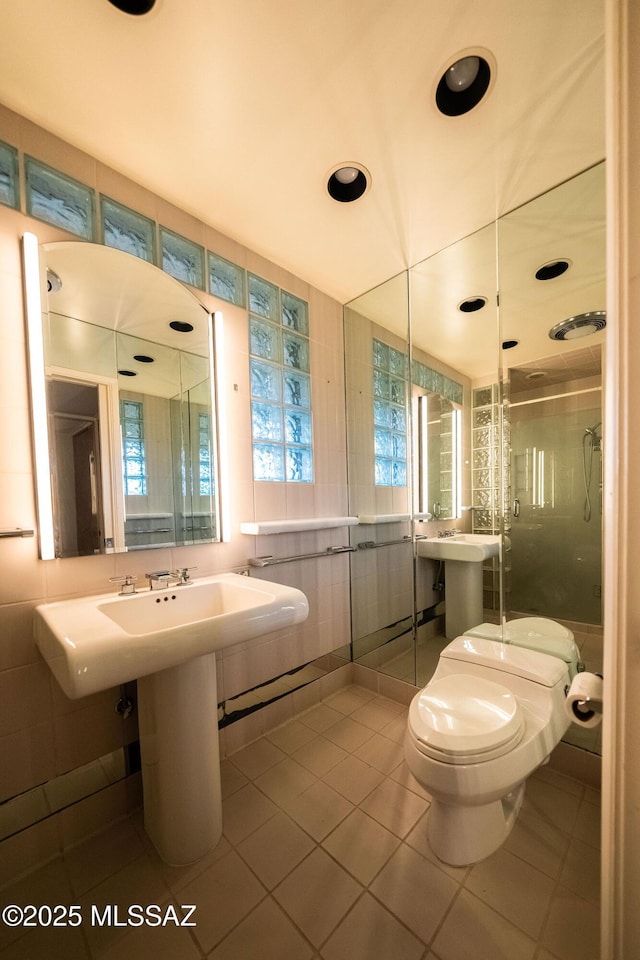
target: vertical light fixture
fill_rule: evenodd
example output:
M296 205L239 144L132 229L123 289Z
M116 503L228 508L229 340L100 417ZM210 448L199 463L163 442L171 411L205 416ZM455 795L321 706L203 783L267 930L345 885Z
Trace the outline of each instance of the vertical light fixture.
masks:
M41 559L53 559L55 555L48 427L42 322L42 303L38 240L34 233L25 233L22 238L23 276L28 347L33 449L35 470L39 549Z
M418 513L428 512L428 395L421 395L418 399L418 507Z
M460 518L462 514L461 503L462 505L462 445L461 412L460 408L452 410L452 513L455 518Z
M214 393L217 415L217 442L219 489L218 493L220 526L220 538L222 542L231 542L228 463L228 440L226 402L226 386L224 354L224 329L223 314L215 310L210 327L210 346L209 351L212 381L215 386Z

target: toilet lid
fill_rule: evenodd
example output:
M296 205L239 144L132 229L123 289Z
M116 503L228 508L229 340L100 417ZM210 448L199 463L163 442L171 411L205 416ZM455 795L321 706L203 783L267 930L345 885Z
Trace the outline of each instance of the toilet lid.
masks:
M445 762L458 763L492 759L505 753L520 740L524 731L524 717L517 700L507 688L481 677L464 674L456 674L431 682L412 701L409 718L412 729L423 752Z

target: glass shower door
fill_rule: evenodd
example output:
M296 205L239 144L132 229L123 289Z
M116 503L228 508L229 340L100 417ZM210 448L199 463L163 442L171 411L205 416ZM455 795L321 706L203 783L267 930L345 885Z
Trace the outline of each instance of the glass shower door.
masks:
M544 616L559 620L601 625L602 475L602 441L600 404L574 409L575 397L525 402L511 406L511 473L512 487L510 608L513 613Z

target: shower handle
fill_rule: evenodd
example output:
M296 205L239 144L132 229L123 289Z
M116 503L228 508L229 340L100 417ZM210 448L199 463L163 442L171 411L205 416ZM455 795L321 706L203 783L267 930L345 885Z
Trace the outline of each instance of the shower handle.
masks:
M520 516L520 501L518 498L514 498L512 507L513 515L516 518Z

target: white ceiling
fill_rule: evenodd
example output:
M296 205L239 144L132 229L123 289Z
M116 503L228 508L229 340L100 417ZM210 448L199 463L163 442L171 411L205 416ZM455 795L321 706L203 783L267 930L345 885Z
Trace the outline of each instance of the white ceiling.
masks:
M367 0L304 2L289 0L158 0L150 15L129 17L104 0L0 0L0 101L340 300L348 301L604 157L603 0ZM478 107L465 117L445 118L434 107L434 91L442 71L463 53L483 48L496 66L492 88ZM370 190L354 204L338 204L326 194L326 177L338 164L361 163L372 173Z

